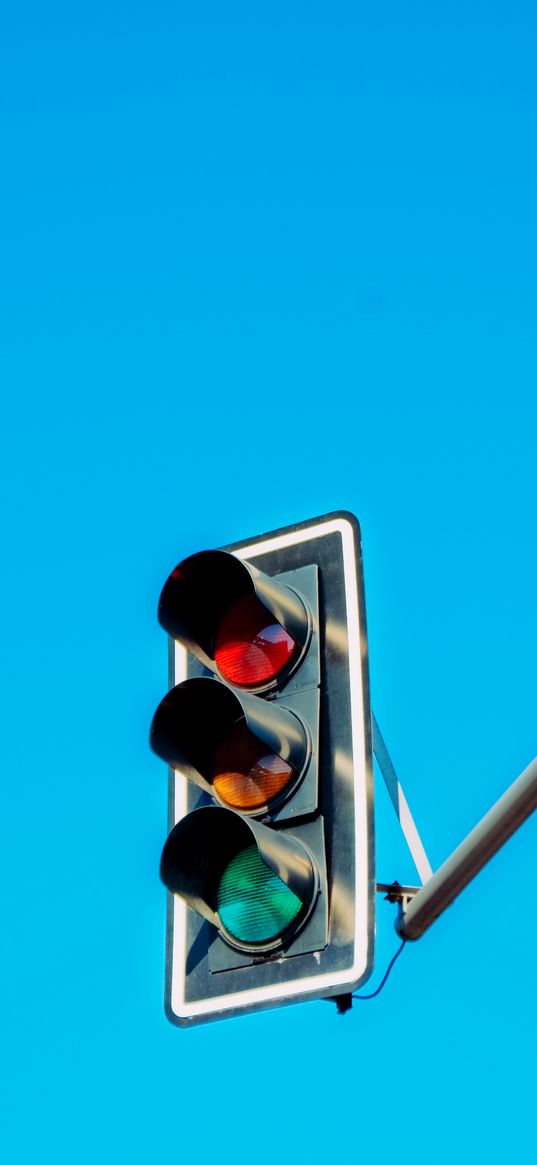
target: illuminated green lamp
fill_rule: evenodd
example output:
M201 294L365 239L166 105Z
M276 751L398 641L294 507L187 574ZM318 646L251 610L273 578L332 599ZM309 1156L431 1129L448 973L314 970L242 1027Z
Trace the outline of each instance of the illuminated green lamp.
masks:
M217 928L226 944L243 951L269 955L291 941L309 918L318 895L319 875L310 850L297 838L284 831L274 830L257 821L244 818L234 811L215 806L198 808L178 822L168 837L161 859L161 876L168 889L184 898L188 905Z
M242 943L266 943L285 932L298 915L303 905L300 899L262 859L256 845L252 845L236 855L224 871L217 890L217 910L222 925L231 937Z

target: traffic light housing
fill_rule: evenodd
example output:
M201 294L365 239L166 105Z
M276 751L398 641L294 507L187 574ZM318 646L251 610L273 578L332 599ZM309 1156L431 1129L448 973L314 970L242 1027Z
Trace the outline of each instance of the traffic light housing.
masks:
M339 512L220 549L197 552L180 562L163 586L158 618L170 637L170 688L154 715L150 736L151 748L170 765L170 833L162 854L161 876L168 889L166 1008L172 1022L190 1024L293 1001L346 994L368 978L373 964L374 886L371 743L366 629L359 525L351 514Z

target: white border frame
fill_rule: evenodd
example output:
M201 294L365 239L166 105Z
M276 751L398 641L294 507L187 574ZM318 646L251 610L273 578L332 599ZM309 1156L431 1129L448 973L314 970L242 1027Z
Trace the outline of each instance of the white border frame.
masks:
M286 996L337 994L337 989L357 985L368 969L369 938L368 933L368 912L364 907L363 887L369 885L369 844L367 790L367 762L363 710L360 609L357 587L356 556L353 524L342 516L251 544L233 552L237 558L250 560L259 555L338 532L342 538L347 616L351 706L352 753L354 783L355 827L355 933L354 956L351 966L341 971L263 986L192 1002L185 1002L185 983L187 908L186 902L175 894L173 898L173 926L170 1004L173 1015L180 1020L194 1019L208 1013L218 1013L283 1000ZM187 780L176 770L174 790L174 824L187 814ZM175 642L175 685L187 678L187 649Z

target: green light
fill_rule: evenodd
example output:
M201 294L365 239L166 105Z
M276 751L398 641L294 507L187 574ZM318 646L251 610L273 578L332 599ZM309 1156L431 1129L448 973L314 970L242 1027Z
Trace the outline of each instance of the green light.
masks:
M301 901L272 869L265 865L259 854L257 846L253 845L242 851L232 860L223 873L217 892L217 907L221 922L231 936L244 943L268 942L284 931L297 916L302 906Z

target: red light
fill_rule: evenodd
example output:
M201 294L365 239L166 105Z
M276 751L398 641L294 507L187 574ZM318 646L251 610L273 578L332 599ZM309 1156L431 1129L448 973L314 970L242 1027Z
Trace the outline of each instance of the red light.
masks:
M251 687L271 680L289 663L297 649L297 644L284 628L254 595L246 595L237 600L228 610L221 620L215 635L214 658L221 674L229 682L238 686Z

